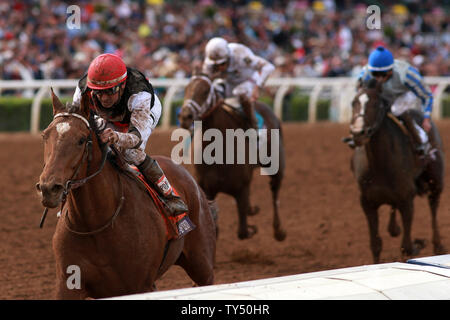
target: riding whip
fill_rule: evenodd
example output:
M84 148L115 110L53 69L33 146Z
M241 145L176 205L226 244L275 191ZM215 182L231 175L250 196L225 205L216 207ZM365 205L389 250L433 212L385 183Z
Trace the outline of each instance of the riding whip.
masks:
M40 222L39 227L42 228L44 224L45 219L48 211L48 208L46 207L43 212Z

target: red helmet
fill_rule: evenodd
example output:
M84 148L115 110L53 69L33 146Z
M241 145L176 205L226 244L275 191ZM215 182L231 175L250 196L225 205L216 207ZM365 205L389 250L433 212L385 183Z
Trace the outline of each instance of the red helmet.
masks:
M112 54L101 54L94 59L91 63L88 70L87 81L87 86L92 89L99 90L111 88L126 80L127 76L127 72L126 65L119 56Z

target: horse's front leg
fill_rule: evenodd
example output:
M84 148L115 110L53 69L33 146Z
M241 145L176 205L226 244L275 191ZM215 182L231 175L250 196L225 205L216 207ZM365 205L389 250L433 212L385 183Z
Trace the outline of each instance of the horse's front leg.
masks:
M413 243L411 237L411 231L414 211L413 196L411 198L403 202L398 208L401 214L404 232L403 234L402 245L401 247L402 253L408 256L413 256L417 255L424 246L424 242L421 240L417 240Z
M378 206L370 202L361 194L360 202L366 217L368 223L370 238L370 245L373 257L374 263L380 263L380 255L382 248L382 240L379 234Z
M434 254L438 255L445 254L446 250L444 246L442 245L437 220L437 210L439 205L440 195L440 191L437 192L433 190L428 197L429 204L431 212L433 237L432 239L433 243Z
M234 195L234 196L237 203L239 219L238 234L239 239L245 239L253 237L253 235L257 233L257 227L252 225L248 225L247 221L247 217L251 211L250 200L250 193L249 186L246 186L241 189L242 190Z
M446 253L446 248L442 245L437 220L437 213L439 205L440 199L441 194L443 189L443 173L444 169L443 166L442 155L438 154L439 158L431 163L429 168L429 172L427 176L429 182L430 190L428 197L429 206L431 211L432 226L433 238L432 238L434 249L434 254L439 255Z
M286 236L286 230L282 227L281 220L279 214L279 192L281 184L282 175L280 172L270 177L270 183L272 195L273 211L273 224L274 236L276 240L281 241L285 240Z

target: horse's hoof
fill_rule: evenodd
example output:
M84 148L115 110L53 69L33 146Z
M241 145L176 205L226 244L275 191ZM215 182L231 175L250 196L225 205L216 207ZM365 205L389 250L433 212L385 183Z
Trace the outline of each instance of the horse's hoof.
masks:
M397 225L395 226L390 226L388 230L390 235L392 236L390 237L398 237L401 233L401 228Z
M285 230L281 229L279 229L274 232L274 236L277 241L281 241L285 240L287 234Z
M260 210L259 206L254 206L254 208L253 206L248 214L248 216L252 216L257 215L260 211Z
M415 239L413 243L413 246L415 250L419 251L425 248L426 244L426 240L424 239Z
M447 252L447 251L443 245L439 244L434 246L434 250L433 251L435 255L439 255L446 254Z
M411 256L417 256L424 247L425 249L426 244L426 240L422 239L415 239L412 244L409 248L402 247L401 249L402 251L402 255Z
M248 239L254 236L257 232L257 227L252 225L248 225L246 230L244 231L246 232L239 232L238 234L238 238L242 240L244 239Z

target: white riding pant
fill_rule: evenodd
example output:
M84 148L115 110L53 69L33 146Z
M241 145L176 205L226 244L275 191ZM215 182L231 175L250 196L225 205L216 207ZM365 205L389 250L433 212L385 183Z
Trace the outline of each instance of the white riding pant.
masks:
M420 101L412 92L408 91L408 92L400 96L396 99L391 107L391 112L396 116L400 116L404 112L410 109L419 109L420 105ZM418 133L423 144L428 143L428 136L424 129L418 124L414 121L414 125Z
M216 79L213 83L216 89L224 94L225 98L236 97L240 97L238 96L244 95L250 99L252 97L253 91L256 85L254 82L248 80L240 83L234 83L226 82L222 79Z

